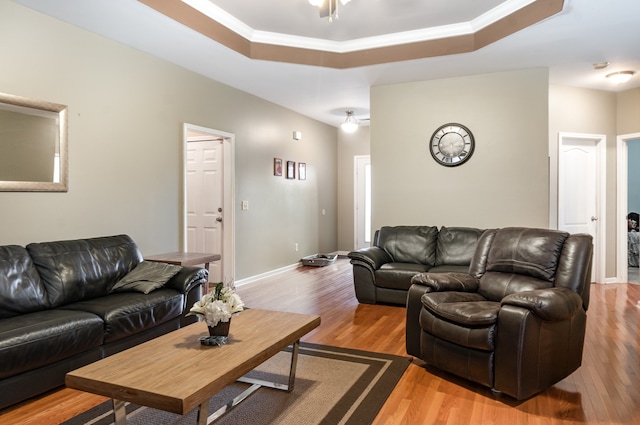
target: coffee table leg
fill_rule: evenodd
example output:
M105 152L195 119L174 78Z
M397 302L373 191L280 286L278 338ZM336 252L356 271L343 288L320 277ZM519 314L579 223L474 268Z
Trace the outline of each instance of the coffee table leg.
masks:
M299 339L293 345L291 362L290 367L289 375L288 384L286 385L279 383L244 377L239 378L237 381L240 382L252 384L256 384L260 386L291 392L294 388L295 376L297 364L299 348Z
M114 417L114 421L115 425L126 425L126 417L125 402L121 400L113 399L112 398Z
M209 400L208 400L204 402L199 406L199 407L197 415L197 424L200 425L206 425L209 423L208 420L208 416Z

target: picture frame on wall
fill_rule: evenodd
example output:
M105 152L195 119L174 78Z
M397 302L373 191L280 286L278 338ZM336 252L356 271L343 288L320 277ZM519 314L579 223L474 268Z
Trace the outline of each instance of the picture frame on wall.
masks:
M281 158L274 158L274 176L282 176L283 169L282 171L282 169L283 163Z
M286 178L289 179L295 179L295 162L293 161L287 161L287 173Z
M306 163L299 163L298 166L298 179L301 180L306 180Z

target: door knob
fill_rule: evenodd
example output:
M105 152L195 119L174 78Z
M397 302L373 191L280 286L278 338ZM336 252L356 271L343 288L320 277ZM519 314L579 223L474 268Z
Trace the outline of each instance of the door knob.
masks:
M596 221L599 219L597 217L593 216L591 216L591 221Z
M221 217L217 217L216 220L218 222L222 222L223 220L223 218Z

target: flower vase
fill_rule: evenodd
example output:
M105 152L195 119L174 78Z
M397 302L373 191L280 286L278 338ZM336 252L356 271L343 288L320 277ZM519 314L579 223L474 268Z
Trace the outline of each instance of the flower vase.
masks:
M230 326L230 319L226 322L219 322L213 326L208 325L209 336L201 337L199 339L202 345L215 346L220 346L225 344L228 342L228 338Z
M219 321L216 325L212 326L208 326L210 336L223 336L227 337L229 333L231 319L230 319L226 322Z

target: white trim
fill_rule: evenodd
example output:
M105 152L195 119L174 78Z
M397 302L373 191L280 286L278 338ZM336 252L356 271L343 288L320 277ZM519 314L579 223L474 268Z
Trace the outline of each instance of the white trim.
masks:
M256 30L246 24L208 0L181 0L186 4L251 42L318 50L337 53L345 53L431 40L470 34L478 31L533 3L536 0L508 0L470 21L378 36L367 37L343 41L335 41Z
M640 139L640 133L633 133L631 134L621 135L617 136L617 143L616 147L617 155L617 198L616 231L617 237L616 260L616 278L614 283L626 283L628 279L627 226L626 217L628 206L628 141L638 139Z
M554 178L550 178L550 182L555 181L556 187L554 192L558 195L559 169L562 166L561 161L561 151L564 139L578 139L596 141L596 153L597 157L596 172L597 179L596 198L596 208L598 219L596 226L597 241L594 247L594 261L593 268L595 281L599 283L605 283L609 280L606 277L606 175L606 135L600 134L591 134L558 132L558 145L555 151L556 158L551 158L551 164L555 161L557 167L549 171L554 174ZM558 196L558 200L554 213L556 218L555 223L555 228L558 228L559 224L558 214L560 201Z
M273 270L236 281L234 283L236 287L255 282L265 278L269 277L288 271L295 269L301 266L300 262L293 264L277 269Z
M223 139L223 159L224 169L223 182L224 192L223 196L225 212L224 218L223 247L223 253L222 260L224 274L223 279L226 282L234 280L236 259L235 252L235 134L187 123L183 123L183 153L182 168L183 187L182 200L182 223L181 227L182 235L182 250L186 249L187 243L186 221L187 213L187 181L185 161L186 157L188 137L188 130L192 130L210 134L214 137Z

